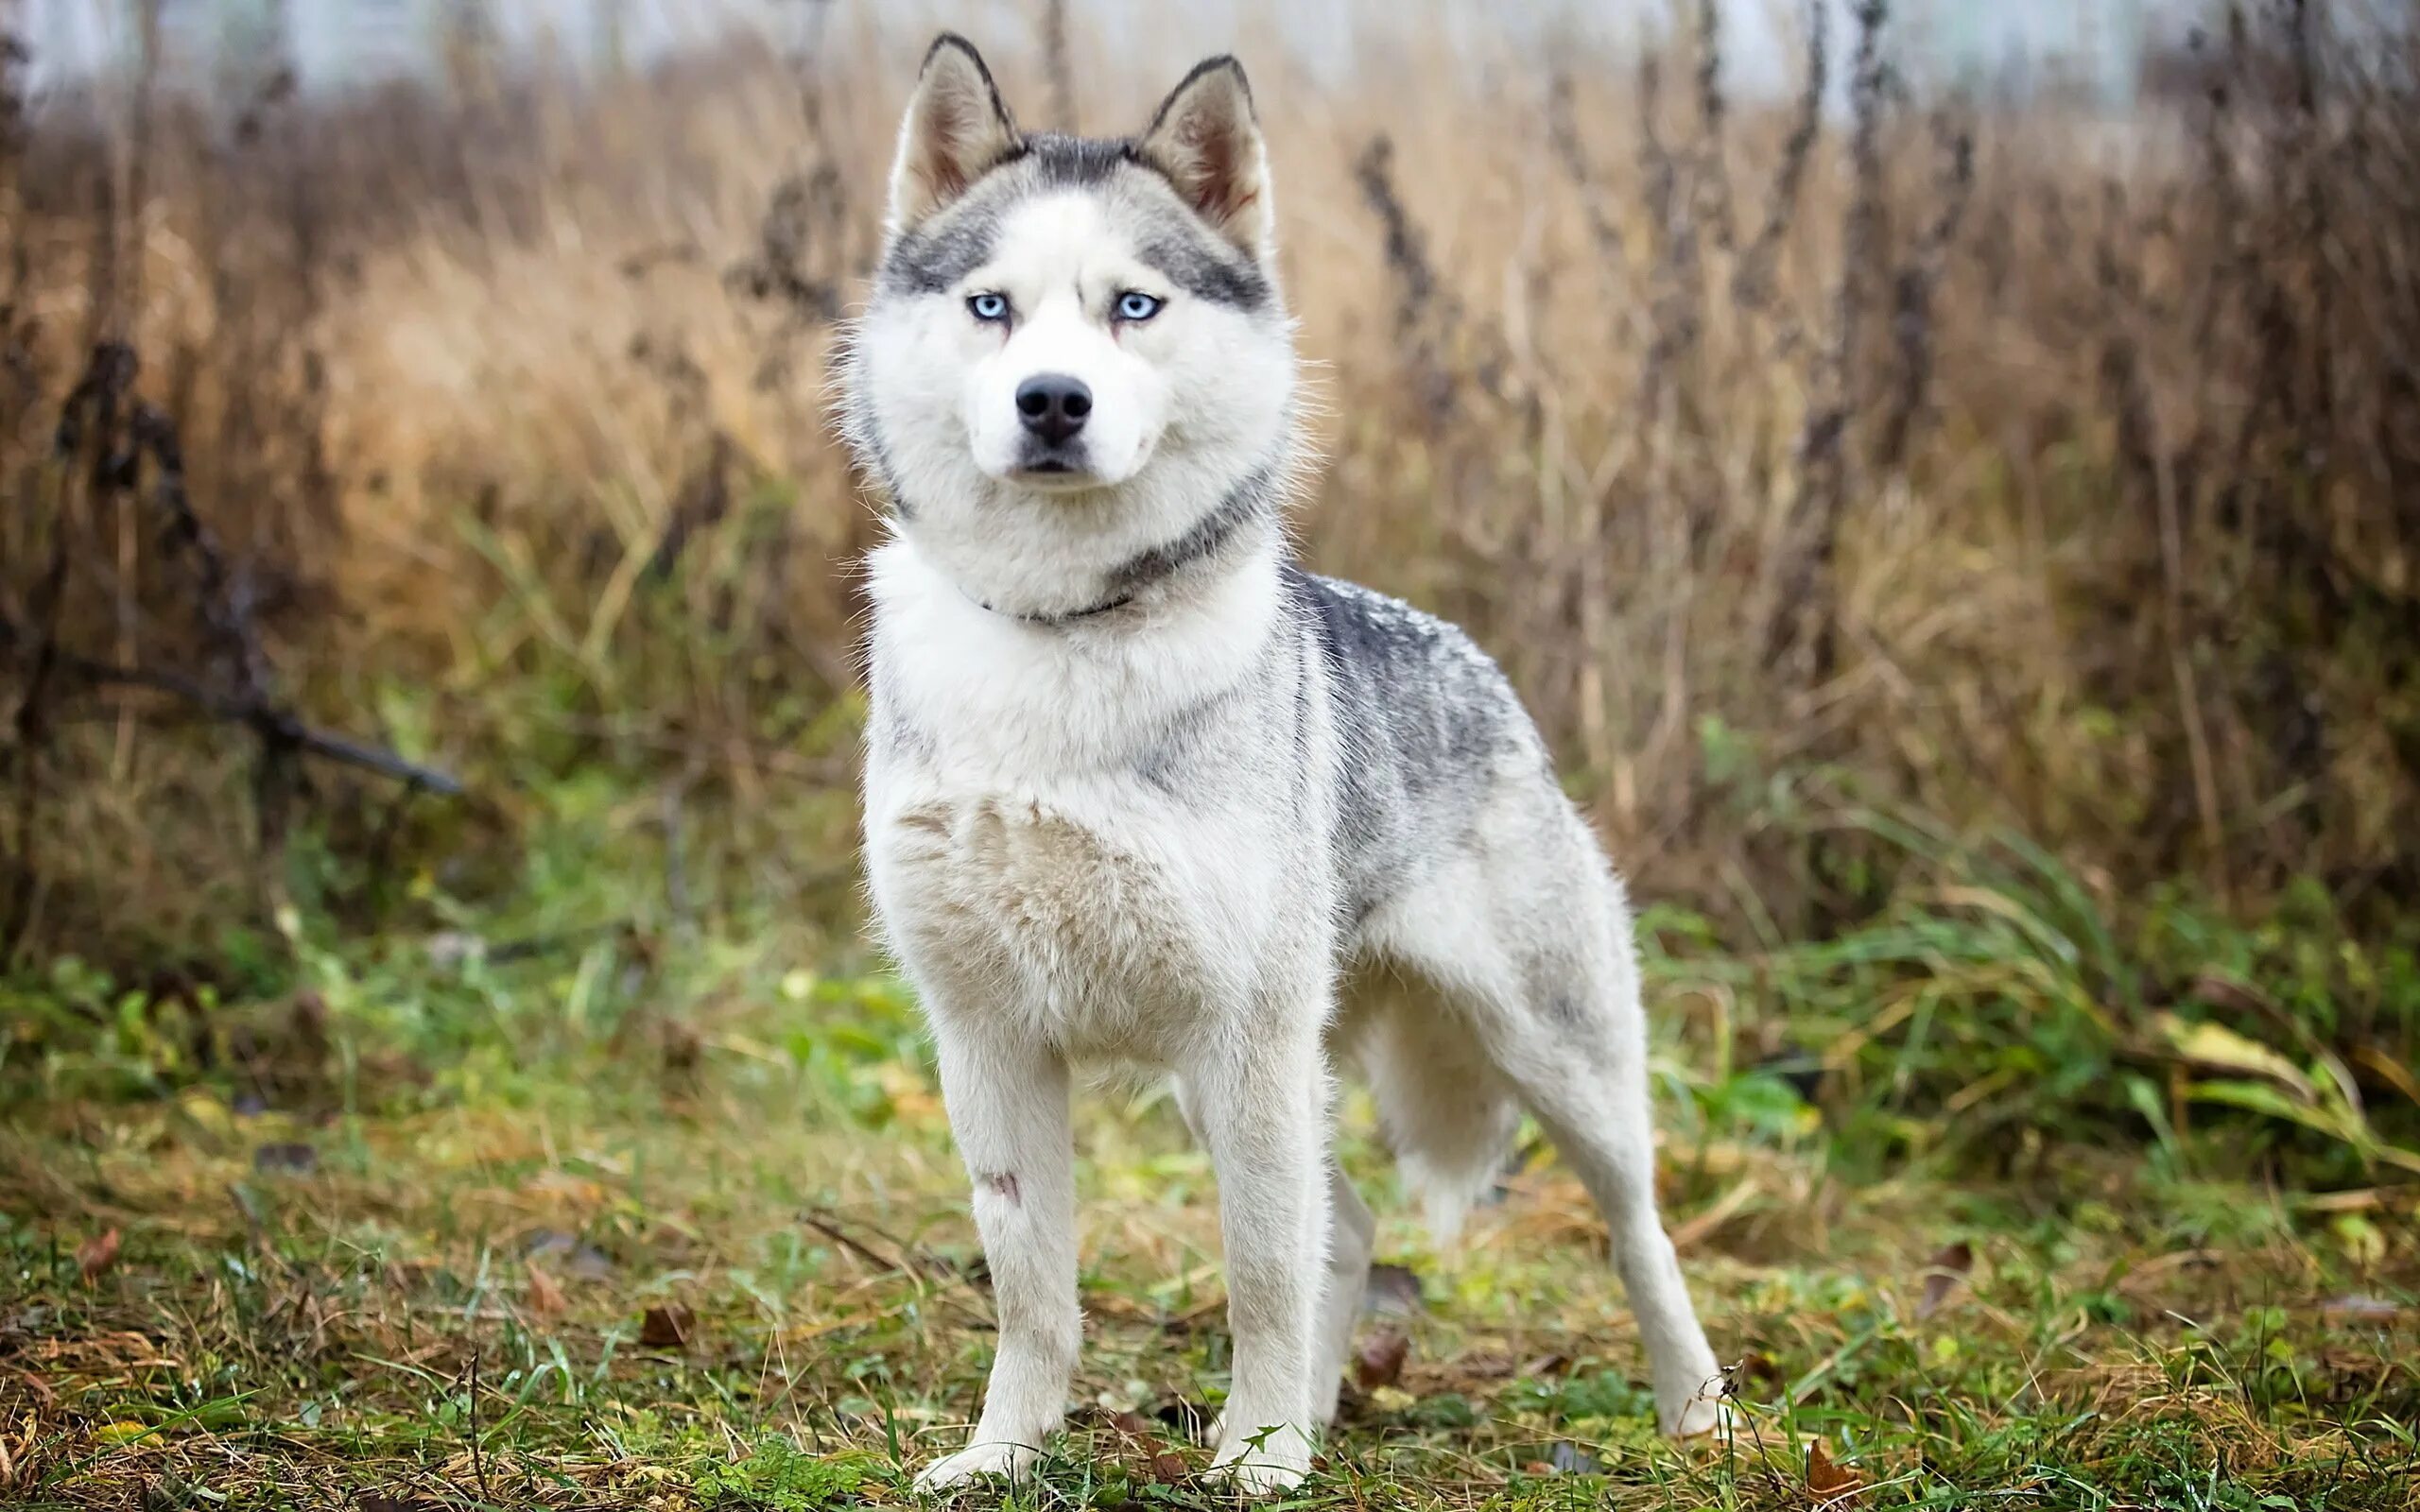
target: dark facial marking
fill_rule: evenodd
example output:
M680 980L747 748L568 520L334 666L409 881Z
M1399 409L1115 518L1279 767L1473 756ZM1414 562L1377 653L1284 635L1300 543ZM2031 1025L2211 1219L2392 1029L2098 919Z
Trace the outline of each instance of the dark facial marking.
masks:
M969 194L937 215L899 235L886 252L879 275L880 290L886 294L928 295L949 293L960 281L991 259L1001 226L999 196Z
M1040 189L1097 188L1110 180L1123 166L1141 163L1132 141L1126 139L1094 139L1045 132L1028 134L1021 146L1020 156L1033 163Z
M1041 190L1098 186L1130 160L1130 144L1038 133L1021 137L1015 147L984 168L965 193L941 212L900 234L885 253L880 277L883 293L944 294L992 257L1005 215L1015 200Z
M1273 298L1273 288L1265 272L1237 254L1223 252L1205 236L1195 233L1154 237L1137 249L1140 260L1168 279L1173 285L1197 299L1251 311L1265 309Z

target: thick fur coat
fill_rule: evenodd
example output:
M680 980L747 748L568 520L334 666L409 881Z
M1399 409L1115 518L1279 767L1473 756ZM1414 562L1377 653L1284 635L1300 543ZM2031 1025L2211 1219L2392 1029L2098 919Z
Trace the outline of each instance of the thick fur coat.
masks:
M997 1297L999 1347L973 1442L924 1472L928 1486L1026 1469L1061 1421L1080 1337L1069 1105L1073 1071L1097 1062L1167 1074L1219 1177L1235 1355L1214 1463L1249 1490L1294 1485L1333 1411L1372 1252L1372 1217L1328 1155L1332 1067L1368 1079L1397 1158L1445 1229L1492 1178L1527 1108L1605 1211L1669 1433L1705 1432L1720 1420L1720 1378L1656 1212L1643 1027L1628 907L1592 833L1561 791L1544 744L1495 665L1459 630L1388 597L1305 572L1288 558L1282 513L1304 461L1292 328L1277 289L1268 163L1243 72L1226 58L1197 68L1135 140L1099 141L1019 132L972 47L946 36L928 54L897 148L887 252L841 369L846 434L888 497L895 529L870 560L872 720L864 795L868 871L883 932L924 1001Z

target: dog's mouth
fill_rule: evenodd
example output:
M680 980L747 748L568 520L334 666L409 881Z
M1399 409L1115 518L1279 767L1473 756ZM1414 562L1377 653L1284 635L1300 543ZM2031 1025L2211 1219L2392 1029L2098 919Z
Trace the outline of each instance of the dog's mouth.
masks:
M991 471L991 475L1036 495L1072 495L1118 487L1132 478L1151 454L1148 447L1135 458L1105 455L1089 443L1090 438L1076 438L1054 445L1033 438L1011 454L1005 466Z
M1090 468L1075 458L1061 455L1043 454L1023 459L1009 473L1010 478L1020 485L1042 492L1067 492L1100 486L1101 480Z

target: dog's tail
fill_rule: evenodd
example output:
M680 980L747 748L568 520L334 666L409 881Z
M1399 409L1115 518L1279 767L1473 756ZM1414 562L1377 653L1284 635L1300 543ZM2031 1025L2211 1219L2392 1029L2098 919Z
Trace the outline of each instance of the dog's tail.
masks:
M1519 1125L1520 1108L1512 1091L1465 1026L1442 1014L1425 1013L1407 1004L1391 1004L1371 1015L1356 1047L1388 1141L1407 1185L1421 1198L1426 1222L1438 1246L1447 1245L1459 1232L1471 1209L1494 1189Z

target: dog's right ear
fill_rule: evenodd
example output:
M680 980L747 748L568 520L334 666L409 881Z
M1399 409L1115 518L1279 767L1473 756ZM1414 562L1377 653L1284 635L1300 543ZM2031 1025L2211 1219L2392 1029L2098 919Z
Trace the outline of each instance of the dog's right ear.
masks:
M987 169L1015 150L1021 139L987 67L972 44L955 32L939 36L927 53L904 119L891 178L887 230L894 235L910 229L958 198Z

